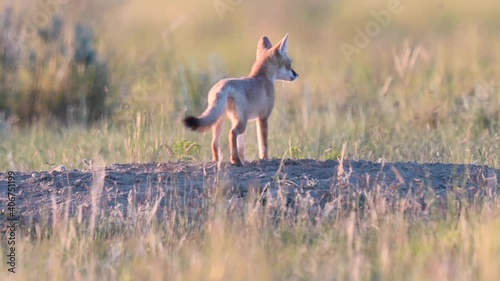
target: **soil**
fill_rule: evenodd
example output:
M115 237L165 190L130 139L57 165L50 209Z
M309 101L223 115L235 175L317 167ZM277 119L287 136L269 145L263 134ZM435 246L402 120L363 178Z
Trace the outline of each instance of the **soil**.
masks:
M132 202L156 202L161 205L168 205L173 194L185 202L192 202L204 197L209 189L216 193L216 187L222 187L224 197L243 197L250 191L266 192L271 196L278 196L279 191L285 191L291 196L307 196L320 205L324 204L328 193L337 188L361 188L366 191L376 187L395 189L403 196L410 193L415 194L424 190L432 190L436 196L445 196L450 190L458 191L466 197L471 199L498 194L500 190L499 184L500 170L484 166L456 164L421 164L413 162L383 163L345 160L341 163L333 160L323 161L310 160L273 159L251 162L242 167L236 167L225 163L218 167L214 162L202 163L176 162L160 163L115 164L108 167L79 170L68 170L61 166L52 171L38 172L16 172L15 183L17 187L16 196L16 207L21 216L30 216L48 212L69 202L70 213L74 215L77 208L85 208L92 205L92 193L104 203L103 208L110 210L118 206L125 206ZM4 172L0 177L0 186L2 186L1 205L6 213L8 175Z

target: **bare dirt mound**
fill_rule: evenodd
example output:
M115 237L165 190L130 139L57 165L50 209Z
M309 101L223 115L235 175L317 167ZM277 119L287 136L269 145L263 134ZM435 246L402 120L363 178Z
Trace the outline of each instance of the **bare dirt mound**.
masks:
M92 204L92 194L101 201L104 210L110 210L117 206L124 206L133 202L155 202L162 206L170 205L173 195L190 204L203 197L207 189L224 186L226 196L245 196L249 190L254 189L275 196L280 192L285 192L292 198L297 196L308 197L319 205L325 204L333 189L348 189L354 187L366 190L377 188L397 190L400 195L431 191L438 196L445 196L450 189L461 193L464 198L477 199L484 195L497 195L500 191L499 182L500 170L485 166L448 164L390 163L377 163L365 161L353 161L345 160L340 166L339 161L291 160L270 160L249 162L245 167L237 167L225 164L218 168L215 163L189 163L185 162L130 164L117 164L101 168L82 170L71 170L59 169L49 172L19 172L14 176L17 187L16 209L24 216L36 215L48 211L66 202L70 203L70 212ZM0 185L4 187L8 186L8 174L0 174ZM7 196L5 193L0 200L5 201Z

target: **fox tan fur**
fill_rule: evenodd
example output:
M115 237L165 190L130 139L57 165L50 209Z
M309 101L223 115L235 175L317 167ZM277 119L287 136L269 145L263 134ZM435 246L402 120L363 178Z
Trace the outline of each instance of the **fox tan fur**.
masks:
M219 144L220 136L226 116L230 119L232 126L229 134L230 156L230 162L235 165L242 165L244 158L244 134L248 121L257 121L257 130L259 149L259 159L268 159L268 120L273 109L275 99L274 84L276 80L293 81L299 76L291 67L291 59L287 56L288 42L288 33L280 42L273 47L269 39L265 36L260 39L257 46L256 60L248 77L222 79L212 87L208 94L208 107L199 117L187 116L183 121L185 126L196 131L205 131L211 128L213 132L212 145L212 155L214 161L219 161Z

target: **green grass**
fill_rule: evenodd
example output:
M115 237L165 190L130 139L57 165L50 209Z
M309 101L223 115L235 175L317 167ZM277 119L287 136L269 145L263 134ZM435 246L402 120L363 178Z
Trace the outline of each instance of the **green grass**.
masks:
M128 162L169 161L186 157L180 153L175 153L174 144L189 142L200 144L199 150L190 157L198 161L210 161L210 136L186 131L179 123L186 111L193 114L202 113L206 103L206 93L218 79L229 76L236 77L247 74L252 64L257 39L266 33L274 43L286 32L290 33L290 54L301 78L292 83L276 83L277 100L270 124L270 144L272 157L281 157L292 148L296 149L293 157L327 159L331 151L340 151L343 144L347 144L347 156L353 159L461 163L478 163L497 167L499 163L498 145L500 122L500 102L496 85L500 75L499 57L500 44L494 37L496 22L492 17L500 13L500 7L487 1L477 4L445 1L441 6L429 1L418 4L402 1L403 11L392 17L392 22L348 63L338 45L342 42L353 43L356 27L362 28L373 19L369 12L386 8L385 1L375 1L376 5L316 3L304 6L305 10L283 5L288 13L278 23L270 25L273 17L265 13L258 17L260 2L239 4L221 22L210 3L191 1L178 6L150 1L132 3L110 7L114 15L94 23L100 52L108 61L111 83L108 87L116 107L112 118L89 129L76 126L62 127L40 123L30 128L10 128L6 119L0 138L0 169L37 170L51 169L51 164L80 168L82 160L100 156L107 164ZM257 158L255 126L251 124L247 131L248 159ZM234 25L249 20L262 23L254 27ZM321 11L312 22L304 15ZM224 155L228 155L227 138L223 138ZM87 8L100 9L100 4L94 3ZM423 22L419 19L425 14L428 19ZM315 29L314 37L309 29ZM151 17L143 16L150 11Z
M96 31L96 47L108 63L110 93L116 108L112 117L89 128L78 124L60 125L43 120L29 127L10 126L11 119L0 121L0 171L50 170L59 164L71 168L84 168L83 159L101 159L104 163L159 162L182 160L210 161L210 135L190 132L183 128L180 121L186 112L194 114L203 112L208 90L219 78L246 76L254 59L257 40L267 34L273 43L290 32L290 54L300 78L292 83L276 83L277 101L270 122L269 141L272 157L336 159L343 155L351 159L485 164L500 167L500 96L496 85L500 79L499 2L485 0L401 1L404 10L349 62L338 48L341 42L353 43L356 27L363 28L372 18L370 11L386 8L387 1L243 1L220 20L211 1L166 1L144 0L111 5L92 0L84 7L71 3L60 7L66 21L87 23ZM284 203L278 200L265 205L243 204L244 208L238 208L209 194L196 222L172 209L157 220L147 221L152 209L126 220L110 219L97 213L98 227L62 217L54 226L41 222L28 224L19 235L17 280L387 280L499 280L500 224L498 198L485 198L486 203L474 203L458 209L437 205L424 212L415 201L399 199L390 207L377 197L369 208L343 207L337 213L297 211L297 217L286 217ZM256 127L252 124L246 128L247 159L257 159ZM18 20L32 14L33 0L16 1L17 13ZM7 277L5 260L0 260L0 280ZM227 137L222 137L223 158L228 159ZM62 85L43 85L48 89L57 89Z

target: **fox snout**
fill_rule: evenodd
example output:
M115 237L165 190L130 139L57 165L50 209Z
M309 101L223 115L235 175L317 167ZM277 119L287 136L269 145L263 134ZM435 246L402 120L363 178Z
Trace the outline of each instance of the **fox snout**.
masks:
M289 66L287 67L282 67L279 71L277 77L278 80L289 81L293 81L297 79L299 75L298 74L296 71Z
M292 74L291 81L293 81L299 77L298 73L296 73L296 72L293 68L292 70Z

